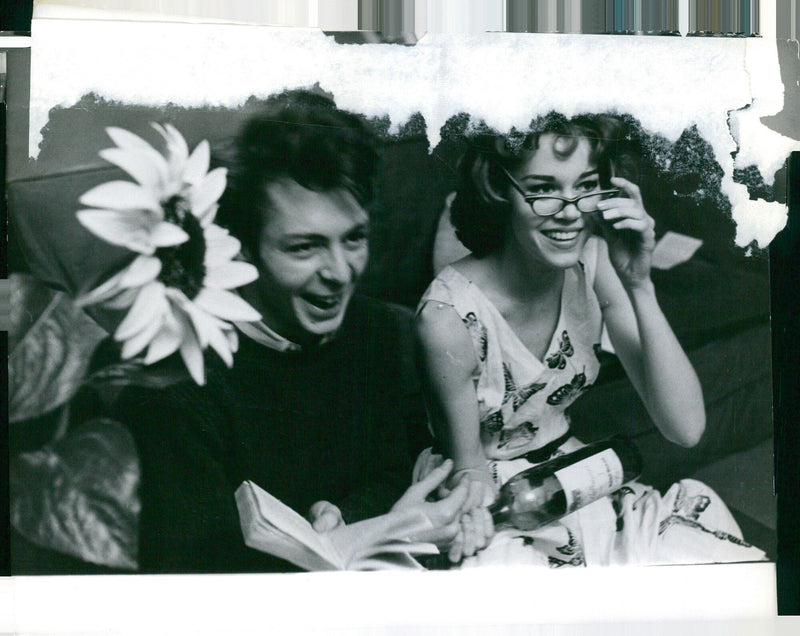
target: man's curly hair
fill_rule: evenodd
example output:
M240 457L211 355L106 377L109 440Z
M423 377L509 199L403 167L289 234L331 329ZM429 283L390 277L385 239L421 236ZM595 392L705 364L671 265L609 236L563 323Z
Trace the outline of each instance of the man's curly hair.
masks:
M306 188L317 191L328 191L342 188L348 190L362 207L367 207L374 195L374 182L378 156L376 138L360 117L337 108L333 100L322 94L305 90L291 90L269 98L261 111L247 120L233 143L231 155L228 160L228 186L221 200L217 221L228 229L255 255L269 204L266 193L266 184L281 178L289 178Z

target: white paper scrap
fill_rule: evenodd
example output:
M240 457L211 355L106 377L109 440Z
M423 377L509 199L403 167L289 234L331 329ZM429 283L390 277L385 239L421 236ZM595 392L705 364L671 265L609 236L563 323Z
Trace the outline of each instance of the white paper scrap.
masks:
M652 267L663 270L668 270L691 259L691 258L702 245L703 241L699 239L679 233L668 231L658 242L652 254Z

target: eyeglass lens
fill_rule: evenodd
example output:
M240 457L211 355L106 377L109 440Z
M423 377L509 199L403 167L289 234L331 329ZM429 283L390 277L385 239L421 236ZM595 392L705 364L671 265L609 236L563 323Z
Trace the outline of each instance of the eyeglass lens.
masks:
M574 203L581 213L591 213L597 211L597 204L603 199L604 193L595 193L571 199L566 199L559 197L538 197L529 199L532 208L535 213L541 216L548 216L557 214L569 203Z

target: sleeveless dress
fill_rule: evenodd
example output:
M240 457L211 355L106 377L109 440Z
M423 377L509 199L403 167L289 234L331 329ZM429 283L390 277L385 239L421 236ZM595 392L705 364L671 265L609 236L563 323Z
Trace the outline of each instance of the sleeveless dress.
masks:
M565 409L596 380L600 366L598 358L602 332L602 313L593 287L599 239L594 237L588 240L580 263L566 271L557 326L543 360L537 359L521 342L494 305L479 288L451 266L445 267L423 295L419 308L430 302L454 307L470 335L479 363L474 380L479 406L481 440L493 478L499 486L515 474L539 462L580 448L583 444L569 434L570 423ZM649 487L636 482L547 526L533 531L499 530L487 548L462 562L462 567L493 564L536 564L553 567L594 565L704 563L764 560L764 552L743 541L738 525L719 496L701 482L686 479L672 486L664 496ZM420 478L442 459L429 453L421 455L415 477Z

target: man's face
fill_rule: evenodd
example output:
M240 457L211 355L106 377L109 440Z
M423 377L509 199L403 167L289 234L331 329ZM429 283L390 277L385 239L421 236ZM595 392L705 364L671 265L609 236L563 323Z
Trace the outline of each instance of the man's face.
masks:
M268 204L259 243L259 308L267 325L288 339L301 342L331 334L340 327L356 285L366 266L368 255L368 215L349 192L343 189L321 192L306 189L293 180L286 178L267 184L266 191Z

